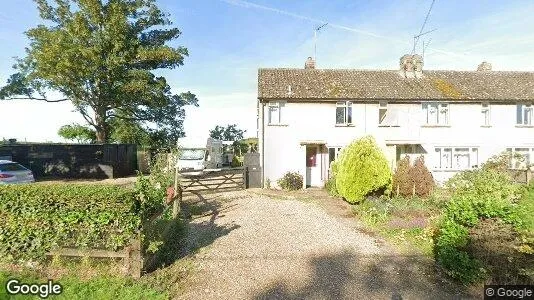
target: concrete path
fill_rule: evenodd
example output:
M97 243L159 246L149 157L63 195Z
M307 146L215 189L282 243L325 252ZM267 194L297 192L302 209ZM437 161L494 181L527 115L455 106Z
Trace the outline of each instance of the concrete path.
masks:
M467 299L466 292L437 274L434 264L429 259L419 256L399 256L386 244L359 230L354 219L338 213L344 209L337 206L334 213L325 207L339 204L315 204L297 200L282 200L249 191L240 191L202 196L198 195L190 200L193 219L189 225L187 245L196 270L185 285L186 289L179 299Z

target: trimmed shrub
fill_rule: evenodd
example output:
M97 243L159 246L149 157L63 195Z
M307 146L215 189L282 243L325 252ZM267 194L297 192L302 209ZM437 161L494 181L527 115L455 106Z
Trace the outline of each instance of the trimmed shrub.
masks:
M410 171L411 167L410 158L407 156L398 161L396 170L392 178L392 188L395 195L399 196L404 196L404 197L413 195L413 181L410 175Z
M287 190L298 190L303 188L303 176L298 173L294 172L287 172L284 176L277 181L278 184L282 189Z
M141 225L142 205L138 200L133 190L113 186L92 184L32 184L30 185L10 185L0 186L0 219L2 223L0 227L0 256L8 260L31 259L40 259L53 247L101 248L111 250L115 250L129 244L130 240L135 237Z
M478 281L492 275L491 267L485 266L480 255L476 255L469 251L467 247L477 230L470 230L486 220L495 219L508 225L514 231L523 226L519 213L517 202L521 196L522 188L518 185L513 183L508 175L495 170L482 168L478 170L462 172L456 175L445 184L452 192L452 196L445 209L434 239L434 254L437 262L445 268L449 275L465 283L470 283Z
M415 161L413 165L411 165L409 156L406 156L398 162L397 168L393 176L392 184L394 193L398 196L409 197L419 196L424 198L429 197L435 187L435 183L431 173L425 165L423 156L418 157Z
M426 198L431 194L435 186L435 182L431 173L425 165L424 158L425 157L421 156L414 161L414 165L410 168L409 172L409 176L412 178L413 182L415 195Z
M377 145L373 137L367 136L353 142L345 148L338 158L339 159L336 177L336 189L343 198L350 203L355 203L360 202L370 193L386 187L391 181L391 172L388 161L383 153Z
M337 164L335 161L331 163L330 174L330 178L326 181L325 186L326 189L331 196L338 197L340 196L337 190L336 185L336 180L337 172L338 166L337 168Z

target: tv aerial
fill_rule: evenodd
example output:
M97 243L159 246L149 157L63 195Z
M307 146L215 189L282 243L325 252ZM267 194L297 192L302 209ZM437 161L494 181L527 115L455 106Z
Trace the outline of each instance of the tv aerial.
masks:
M418 42L419 42L420 37L427 34L437 30L438 29L434 29L424 32L423 31L426 25L431 11L434 5L435 1L436 0L432 0L432 2L429 9L427 13L424 21L419 32L419 34L415 35L414 36L413 47L412 51L412 55L415 54L416 47ZM424 48L429 45L428 44L425 46L423 41L423 53L425 49Z
M317 35L318 31L319 31L324 27L328 25L328 23L325 23L315 28L314 33L314 60L316 61L317 43Z

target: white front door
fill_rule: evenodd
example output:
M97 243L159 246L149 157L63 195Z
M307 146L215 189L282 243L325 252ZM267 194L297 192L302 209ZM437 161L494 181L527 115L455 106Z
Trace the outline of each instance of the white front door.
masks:
M320 186L321 180L321 163L318 149L318 145L307 145L306 148L306 186Z

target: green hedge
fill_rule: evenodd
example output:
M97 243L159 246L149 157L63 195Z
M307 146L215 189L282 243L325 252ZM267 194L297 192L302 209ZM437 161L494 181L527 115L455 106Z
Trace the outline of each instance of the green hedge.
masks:
M383 153L376 143L373 137L367 136L353 142L343 149L338 159L335 184L337 192L350 203L355 203L363 201L366 195L386 187L390 184L392 176L388 161Z
M128 244L140 228L143 214L142 209L134 190L113 186L97 184L31 184L27 185L10 185L0 186L0 257L10 260L42 259L45 253L54 247L100 248L101 249L116 250Z

